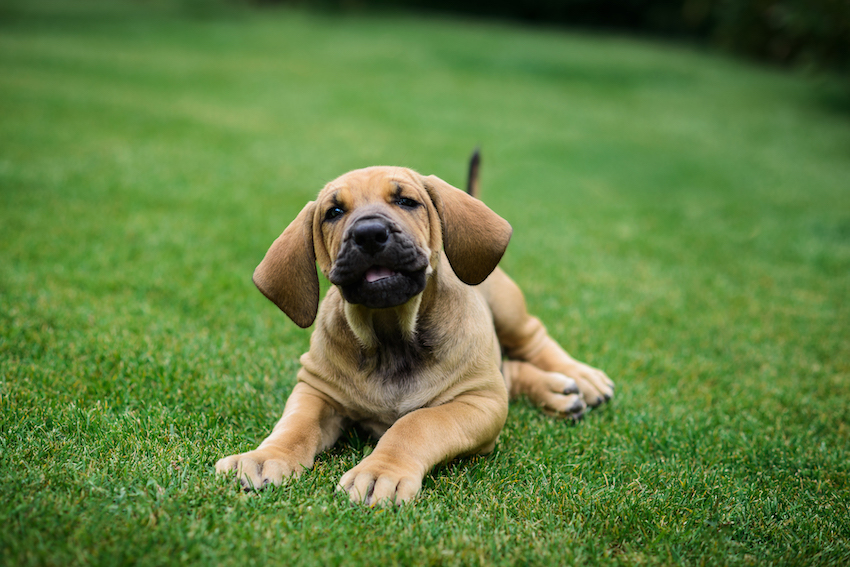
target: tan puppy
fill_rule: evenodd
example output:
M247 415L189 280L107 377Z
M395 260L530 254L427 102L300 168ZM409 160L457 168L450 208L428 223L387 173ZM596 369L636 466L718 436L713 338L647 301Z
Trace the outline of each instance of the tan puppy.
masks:
M375 167L349 172L328 184L302 211L273 244L253 275L257 287L299 326L309 327L319 314L308 352L302 356L296 385L275 428L256 450L218 460L217 472L236 472L245 487L260 488L311 468L318 453L332 446L349 424L358 423L379 438L375 450L342 477L338 485L354 501L369 504L410 501L419 491L424 476L434 465L460 456L491 452L508 415L508 397L524 394L548 413L579 420L587 406L611 399L613 384L604 373L574 360L549 336L539 320L528 315L520 289L497 267L513 231L508 223L475 198L433 176L425 177L405 168ZM320 307L316 264L333 285Z

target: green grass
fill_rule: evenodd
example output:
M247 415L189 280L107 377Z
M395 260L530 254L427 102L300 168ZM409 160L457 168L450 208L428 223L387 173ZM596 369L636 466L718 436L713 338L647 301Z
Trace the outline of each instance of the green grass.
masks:
M6 5L0 20L0 565L135 564L475 565L572 564L846 565L850 560L850 117L845 100L825 81L766 70L687 48L628 39L481 23L395 16L333 16L290 11L216 13L210 17L138 3L116 6L45 3ZM615 400L574 427L547 418L523 400L515 403L494 455L451 463L428 474L420 500L397 511L354 508L331 490L337 479L374 445L354 432L299 481L254 495L212 474L216 458L255 447L279 416L309 338L254 289L249 276L271 242L326 181L356 166L403 164L462 185L466 158L477 143L483 147L484 199L516 228L503 265L525 289L530 307L574 355L606 370L618 384Z

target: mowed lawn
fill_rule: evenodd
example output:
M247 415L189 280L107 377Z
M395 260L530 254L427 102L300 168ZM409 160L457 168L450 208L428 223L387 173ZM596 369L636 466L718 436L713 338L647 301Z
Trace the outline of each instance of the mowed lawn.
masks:
M396 15L333 15L284 10L184 13L137 4L96 4L12 3L0 16L0 564L433 565L583 564L847 565L850 550L850 107L828 80L772 70L674 44L482 22ZM357 508L332 490L341 475L374 447L374 441L354 431L298 481L252 495L212 472L218 457L256 447L281 413L309 338L253 287L250 275L272 241L325 182L350 169L374 164L405 165L462 186L467 158L477 144L483 149L483 199L515 227L503 265L524 288L530 308L573 355L605 370L618 384L613 401L574 426L547 418L523 399L515 403L494 454L443 465L428 475L416 504L398 509Z

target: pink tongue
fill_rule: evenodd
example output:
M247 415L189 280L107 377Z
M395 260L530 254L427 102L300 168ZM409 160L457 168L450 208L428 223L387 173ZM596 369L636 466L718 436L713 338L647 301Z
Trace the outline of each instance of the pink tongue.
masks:
M365 274L365 278L367 282L371 283L397 274L393 271L385 267L375 266L370 268Z

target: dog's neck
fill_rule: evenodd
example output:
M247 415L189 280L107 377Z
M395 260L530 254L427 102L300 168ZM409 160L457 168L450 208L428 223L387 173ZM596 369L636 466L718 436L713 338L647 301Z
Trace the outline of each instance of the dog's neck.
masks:
M372 309L359 305L343 302L345 317L352 332L364 349L369 350L377 348L381 340L375 329L381 329L381 334L384 338L389 333L395 333L405 341L414 342L416 338L422 314L428 311L440 287L444 287L445 282L441 278L441 274L449 273L454 274L444 253L440 253L433 267L428 268L426 286L424 290L401 305L384 309Z
M417 324L423 293L419 293L402 305L384 309L370 309L361 305L356 305L345 302L344 307L346 320L352 332L364 348L369 349L377 347L379 341L375 328L381 328L383 333L396 331L404 340L413 341L416 335Z

